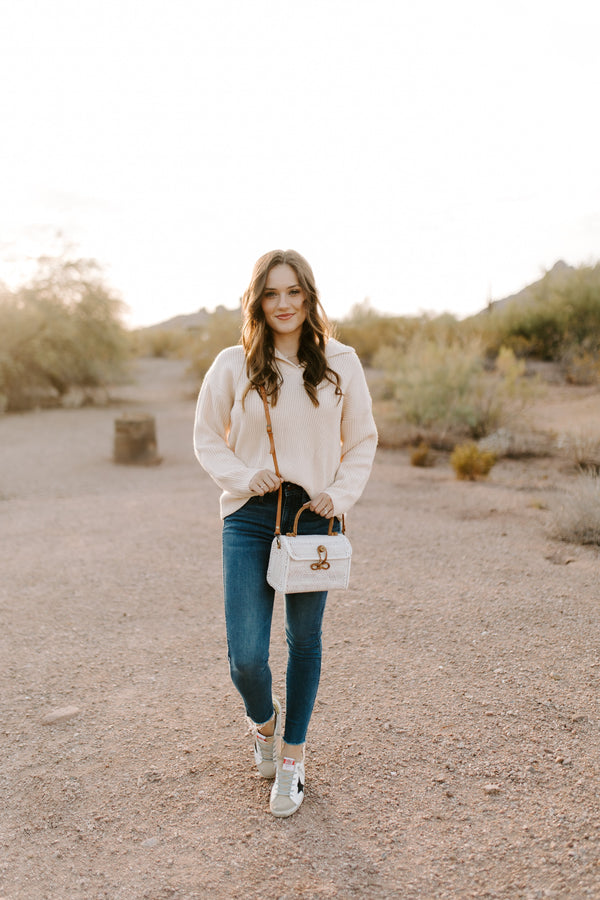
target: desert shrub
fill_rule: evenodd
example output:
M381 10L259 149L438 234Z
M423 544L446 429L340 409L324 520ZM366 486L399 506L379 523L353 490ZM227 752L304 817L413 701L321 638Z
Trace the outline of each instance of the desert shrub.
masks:
M378 446L392 449L413 448L423 441L429 445L433 450L451 451L457 441L446 436L441 436L438 432L414 425L409 423L399 415L398 406L394 400L387 399L383 400L374 400L373 411L378 430Z
M239 308L233 310L219 307L210 316L204 326L188 333L188 338L184 351L185 356L190 359L190 374L201 381L216 356L222 349L239 343L241 331L241 312Z
M568 383L578 385L590 385L597 384L600 379L600 355L597 351L593 352L581 345L567 347L563 353L560 362L565 379Z
M412 451L410 457L410 462L412 466L419 467L431 467L434 463L434 458L430 447L426 442L422 441Z
M345 319L335 323L335 334L340 341L353 347L364 365L370 366L379 350L383 347L403 345L419 327L417 320L380 314L372 308L368 300L361 304L356 304Z
M497 459L504 457L515 459L534 457L545 457L552 456L556 449L556 435L543 431L537 431L521 426L514 429L502 427L478 441L480 449L492 452Z
M566 326L564 311L543 302L535 302L530 306L510 306L506 314L506 331L502 339L502 344L522 356L528 356L545 360L555 360L560 357Z
M368 300L354 306L346 318L335 323L336 336L343 342L353 347L365 366L376 365L376 359L382 348L390 348L398 353L405 352L412 341L419 337L423 340L430 340L445 344L451 343L462 331L462 325L454 316L447 314L433 316L426 314L415 316L395 316L379 313L371 307L370 302Z
M519 299L478 319L477 323L489 354L494 357L502 345L511 348L517 356L527 356L542 360L561 361L567 378L574 383L595 383L600 376L600 367L597 363L600 350L600 264L594 266L566 267L556 268L547 273L539 282L527 289Z
M163 358L183 358L190 343L190 336L184 329L152 328L146 328L132 331L129 336L130 345L132 354L140 357Z
M103 283L98 265L92 260L67 260L61 259L40 259L38 270L30 283L15 291L3 291L0 304L0 392L3 407L9 411L23 409L42 403L61 400L71 389L78 388L88 391L105 385L122 374L128 351L126 333L121 321L122 304Z
M482 450L473 442L466 442L456 446L451 454L450 461L458 479L463 480L474 480L487 477L496 460L495 455L489 451Z
M389 392L397 405L398 417L410 424L439 433L438 444L444 443L446 436L480 438L520 415L535 394L538 382L525 380L524 366L509 349L503 349L498 362L498 371L491 373L486 370L481 344L476 338L465 341L454 338L450 344L441 340L423 339L419 334L402 353L391 347L383 348L377 355L375 363L386 371L389 384Z
M562 540L582 544L593 544L600 545L600 478L595 475L585 473L580 475L576 483L570 488L560 504L553 509L553 519L552 532L554 536Z
M585 429L575 433L567 433L561 436L558 442L558 448L571 462L578 469L596 474L600 473L600 439L596 433Z
M130 334L130 344L132 353L137 356L163 358L186 359L190 361L188 372L200 382L216 356L224 348L239 343L241 330L241 310L220 306L211 314L203 310L205 316L204 321L191 327L153 327L138 330Z
M482 360L477 348L449 347L440 342L418 338L411 342L406 351L401 354L396 348L386 347L377 354L377 364L386 370L402 417L409 423L428 427L436 423L444 431L454 424L469 428L475 426L472 404L472 388L475 380L482 370Z

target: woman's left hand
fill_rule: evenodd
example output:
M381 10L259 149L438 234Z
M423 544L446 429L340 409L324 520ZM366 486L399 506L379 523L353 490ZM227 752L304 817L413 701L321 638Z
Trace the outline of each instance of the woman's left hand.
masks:
M310 510L324 517L329 518L333 517L333 502L330 496L326 493L321 493L311 500L309 507Z

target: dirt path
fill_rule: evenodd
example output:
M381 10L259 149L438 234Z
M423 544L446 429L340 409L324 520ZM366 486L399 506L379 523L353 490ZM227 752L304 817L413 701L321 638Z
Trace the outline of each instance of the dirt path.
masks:
M162 465L152 468L115 467L110 460L116 408L57 411L0 418L0 639L1 741L0 896L3 900L188 900L238 898L448 898L595 898L600 896L599 553L593 549L554 543L547 537L548 508L570 477L555 461L498 464L487 484L458 483L445 463L429 470L413 469L403 452L379 452L373 478L348 522L355 549L351 589L330 596L325 624L323 680L309 736L306 802L291 820L276 820L268 813L268 785L254 773L240 704L228 676L221 602L218 491L194 460L191 449L192 407L176 363L144 363L127 408L150 410L156 417ZM272 660L278 692L283 695L283 626L280 607L275 620ZM80 713L55 724L42 724L45 714L73 705Z

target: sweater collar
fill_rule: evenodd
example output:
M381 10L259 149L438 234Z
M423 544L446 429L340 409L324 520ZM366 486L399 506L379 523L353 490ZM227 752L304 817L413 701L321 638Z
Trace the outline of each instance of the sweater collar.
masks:
M325 355L328 360L333 358L339 356L354 352L351 347L342 343L335 339L330 338L327 343L325 349ZM286 357L275 347L274 353L275 357L280 360L296 368L300 368L297 364L293 362Z
M334 357L354 352L352 347L344 344L333 338L330 338L326 344L325 353L327 358L330 359Z
M275 358L295 368L302 368L299 364L289 359L275 347L274 352Z

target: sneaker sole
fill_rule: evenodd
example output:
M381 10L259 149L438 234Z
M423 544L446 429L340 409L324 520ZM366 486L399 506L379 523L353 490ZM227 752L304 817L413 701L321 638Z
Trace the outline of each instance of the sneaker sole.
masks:
M274 817L283 818L289 817L299 810L304 798L304 794L301 800L296 806L289 810L284 811L274 810L271 806L270 811Z

